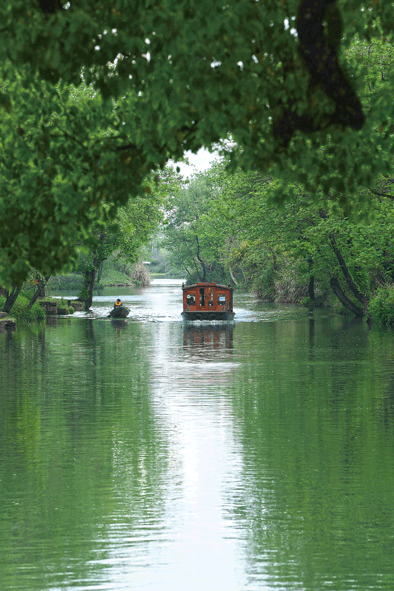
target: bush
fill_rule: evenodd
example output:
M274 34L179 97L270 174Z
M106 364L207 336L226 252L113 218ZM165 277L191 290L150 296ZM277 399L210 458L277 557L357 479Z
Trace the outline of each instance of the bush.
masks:
M14 317L20 322L32 322L40 320L45 319L45 313L42 307L37 302L28 310L28 306L30 299L20 293L10 313L10 316ZM5 297L0 297L0 308L3 308L5 301Z
M95 284L95 289L99 289L108 286L126 285L126 286L131 284L130 277L126 274L122 272L116 270L112 268L104 268L103 272L100 279L100 282Z
M83 278L82 274L71 273L66 276L58 276L50 278L46 286L49 291L56 291L60 290L75 291L80 289L83 282Z
M150 276L148 268L141 262L137 262L134 266L131 277L132 281L141 287L145 287L150 285Z
M394 324L394 286L384 286L379 288L369 302L369 311L371 319L375 322L383 324Z

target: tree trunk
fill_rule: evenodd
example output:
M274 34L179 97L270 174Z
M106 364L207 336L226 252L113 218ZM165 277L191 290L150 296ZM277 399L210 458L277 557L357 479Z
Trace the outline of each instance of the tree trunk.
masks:
M9 292L5 303L3 308L3 312L9 314L12 308L15 303L18 296L22 288L15 285L13 283L12 286L11 292Z
M359 307L352 302L346 295L343 291L341 287L337 278L333 277L330 280L330 285L335 294L343 305L358 317L363 317L364 313L363 308Z
M196 234L195 239L196 237L197 247L197 252L196 257L200 264L202 269L202 276L201 281L204 282L206 281L206 267L204 261L201 259L200 254L200 250L198 237Z
M97 276L96 280L98 284L99 283L102 275L103 270L103 266L104 262L106 259L102 259L99 265L98 266L97 272ZM125 274L126 265L124 265L124 272Z
M238 285L238 284L233 274L231 267L229 267L229 272L232 280L237 287Z
M84 282L77 300L85 303L84 307L85 311L89 311L91 307L93 298L93 293L95 282L97 270L99 267L102 260L98 258L97 253L94 253L93 261L90 267L83 272L84 278Z
M315 277L311 273L313 265L313 261L314 260L310 259L308 260L309 266L309 270L310 274L308 288L308 293L310 300L315 301L314 284Z
M311 275L309 279L308 289L308 293L310 300L314 301L315 300L314 287L314 281L315 279L313 275Z
M269 248L270 251L273 257L273 270L274 272L278 271L277 260L276 254L272 248Z
M45 286L48 281L50 277L51 276L47 276L43 277L41 275L37 274L38 284L37 290L36 291L32 297L28 305L28 310L32 307L39 297L45 297Z
M336 243L335 237L331 234L330 239L332 248L337 258L340 267L344 276L346 282L349 288L357 299L363 306L365 308L367 308L368 302L366 297L362 294L359 291L351 276L344 259Z
M85 311L89 311L92 305L94 287L97 269L95 265L90 271L85 271L85 285L87 292L87 296L85 300Z

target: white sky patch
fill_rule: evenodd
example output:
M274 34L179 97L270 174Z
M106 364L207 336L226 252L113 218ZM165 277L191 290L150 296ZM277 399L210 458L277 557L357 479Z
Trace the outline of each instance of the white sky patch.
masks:
M290 27L289 19L286 18L284 21L284 26L285 30L288 30ZM290 33L295 36L297 37L298 36L296 27L295 29L293 26L290 30ZM293 24L296 19L296 17L294 16L290 18Z
M213 161L218 158L218 153L215 152L211 153L207 150L205 148L201 148L196 155L189 151L184 154L189 159L189 165L181 162L171 163L175 166L179 166L182 176L189 177L198 172L201 172L207 170L211 167Z

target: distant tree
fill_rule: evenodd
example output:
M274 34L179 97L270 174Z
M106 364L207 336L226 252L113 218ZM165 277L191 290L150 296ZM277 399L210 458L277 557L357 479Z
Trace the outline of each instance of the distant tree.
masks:
M159 223L162 219L162 213L160 207L162 203L162 193L148 187L149 191L144 196L129 201L127 205L119 209L114 222L97 224L95 229L96 237L95 247L86 252L82 252L78 264L78 269L83 275L83 284L78 298L85 303L85 310L89 310L92 304L93 292L98 272L107 258L115 253L124 257L130 264L138 261L140 247L148 242L152 233L156 230Z
M168 200L163 244L169 253L169 260L176 269L181 267L189 280L206 281L224 281L228 278L221 259L225 239L219 219L215 214L216 201L220 198L219 186L215 177L215 166L211 171L197 174L187 185Z
M225 177L226 181L223 185L221 203L222 210L230 219L229 226L237 238L230 251L226 264L242 265L243 270L254 288L267 298L278 298L277 288L289 275L292 284L304 289L298 290L314 302L316 285L322 295L332 291L344 306L359 317L368 312L369 302L377 288L384 285L391 286L394 281L394 207L391 199L382 194L370 197L370 219L360 224L346 215L345 208L333 200L320 199L306 192L302 186L282 186L267 175L237 171L234 175ZM287 190L287 195L280 210L272 204L272 196ZM358 204L357 194L352 203Z

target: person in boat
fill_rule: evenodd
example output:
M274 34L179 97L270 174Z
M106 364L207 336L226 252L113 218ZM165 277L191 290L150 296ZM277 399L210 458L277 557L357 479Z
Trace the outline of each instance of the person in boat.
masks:
M122 304L122 303L120 299L118 298L115 304L114 303L114 307L115 309L123 305Z

